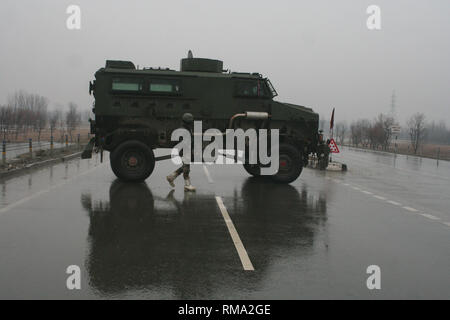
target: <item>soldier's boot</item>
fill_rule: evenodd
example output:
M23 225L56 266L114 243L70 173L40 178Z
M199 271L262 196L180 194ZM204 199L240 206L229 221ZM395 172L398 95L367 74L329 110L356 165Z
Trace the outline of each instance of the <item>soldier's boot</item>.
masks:
M190 178L186 178L185 181L185 183L184 190L188 192L192 192L196 191L196 188L193 186L192 185L190 181Z
M174 172L166 177L166 178L168 182L172 188L175 188L174 180L181 174L176 171Z

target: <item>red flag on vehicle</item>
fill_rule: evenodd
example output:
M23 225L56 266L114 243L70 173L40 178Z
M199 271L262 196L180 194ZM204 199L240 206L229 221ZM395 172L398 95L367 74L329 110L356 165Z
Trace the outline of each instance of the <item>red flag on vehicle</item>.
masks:
M334 139L331 139L329 145L331 152L332 153L340 153L339 149Z
M334 118L335 108L333 108L332 114L330 122L330 130L332 130L334 126Z

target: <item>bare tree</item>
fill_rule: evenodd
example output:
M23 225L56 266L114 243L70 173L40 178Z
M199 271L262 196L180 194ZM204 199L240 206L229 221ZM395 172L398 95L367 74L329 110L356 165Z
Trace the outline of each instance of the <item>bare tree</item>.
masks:
M346 122L344 121L340 121L342 122L337 123L335 127L336 135L339 144L343 145L344 144L348 128L348 126Z
M450 144L450 131L447 127L445 121L441 120L437 123L434 121L430 123L427 127L426 132L426 138L427 142L431 143L444 144Z
M21 130L25 127L26 121L26 93L23 91L17 91L12 95L8 97L8 107L12 108L14 117L13 117L11 125L13 128L15 135L16 141Z
M370 145L372 137L372 134L371 129L372 131L372 126L369 120L367 119L363 119L358 121L361 129L361 140L362 146L366 148L367 147Z
M63 142L66 126L66 120L64 115L64 111L65 107L61 104L58 104L56 109L59 114L57 126L59 128L59 132L61 136L61 143Z
M37 96L36 102L35 119L35 126L38 132L38 141L40 141L41 137L41 131L45 129L47 125L48 115L47 109L48 105L48 99L44 97L40 96Z
M322 130L325 134L326 128L325 129L326 125L327 122L324 116L321 115L319 121L319 130Z
M425 119L425 115L422 113L415 113L407 122L407 127L409 128L409 132L411 144L414 154L417 154L417 152L425 136L426 126Z
M11 105L0 106L0 131L2 135L3 140L5 140L9 139L9 134L14 131L16 115L15 110Z
M392 124L393 126L395 122L394 117L383 114L379 114L377 118L374 120L370 130L371 147L375 149L381 146L385 150L387 150L391 143L392 134L391 130Z
M370 122L366 119L359 119L359 120L352 122L352 123L350 127L350 132L352 144L357 147L361 144L363 147L367 147L369 143L369 134L368 132L370 128Z
M30 94L21 90L16 92L8 97L8 103L4 112L8 114L7 118L7 123L3 123L3 132L5 137L7 132L14 131L16 141L19 134L22 133L25 139L29 130L33 130L34 132L38 132L38 140L40 140L42 130L44 130L47 124L47 113L48 99L37 94Z
M10 118L8 113L9 113L10 108L7 106L0 106L0 132L3 138L3 140L6 140L7 135L9 127Z
M353 121L350 126L350 136L352 145L357 147L361 142L361 138L362 134L360 126L359 127L358 122Z
M50 131L51 137L54 137L54 132L57 127L59 122L61 118L61 111L57 109L50 112L49 117L49 121Z
M383 133L383 129L381 123L375 120L373 123L369 124L369 126L367 130L367 135L369 142L370 147L373 149L378 149L378 145L379 146L382 139Z
M77 109L78 109L77 105L71 102L70 104L69 102L69 109L66 114L66 124L67 130L70 136L71 141L73 141L72 132L80 125L81 121L81 115L78 111Z

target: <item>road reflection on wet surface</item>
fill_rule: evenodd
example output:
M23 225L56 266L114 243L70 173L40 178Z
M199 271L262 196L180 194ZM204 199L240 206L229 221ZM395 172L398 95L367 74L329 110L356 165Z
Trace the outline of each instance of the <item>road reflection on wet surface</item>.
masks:
M258 277L247 278L241 274L239 262L219 213L214 194L185 193L182 200L177 200L171 190L166 197L155 197L147 184L131 184L116 180L111 184L108 201L94 200L90 194L83 194L81 198L82 206L89 214L89 252L86 263L91 285L101 293L106 295L118 293L134 288L170 289L177 298L190 298L205 290L216 297L221 295L220 285L236 286L236 290L249 290L249 286L255 286ZM311 251L316 231L326 218L326 198L312 199L305 188L299 193L293 186L270 183L260 179L246 178L241 191L226 201L234 204L230 209L234 212L241 236L252 239L250 246L261 245L262 252L253 254L253 262L258 271L263 273L269 266L273 255L278 256L284 249ZM279 205L280 196L284 201L284 205Z
M343 149L343 153L337 157L349 165L349 172L327 172L305 169L300 178L290 185L275 184L265 179L249 177L241 166L197 165L192 166L192 180L197 188L197 193L183 193L181 178L173 192L167 184L164 177L176 167L169 161L159 163L151 177L142 184L123 183L115 178L107 163L100 164L98 157L88 161L76 160L28 172L24 175L1 181L0 218L0 298L73 298L218 299L384 298L450 298L450 223L449 204L447 162L441 163L437 170L426 158L417 164L417 159ZM69 291L66 286L66 268L70 265L81 266L82 290ZM382 290L368 291L366 268L374 264L380 266L382 274ZM254 268L251 272L244 270L242 256L243 250ZM230 219L220 210L218 197ZM239 239L242 249L234 241L233 232Z

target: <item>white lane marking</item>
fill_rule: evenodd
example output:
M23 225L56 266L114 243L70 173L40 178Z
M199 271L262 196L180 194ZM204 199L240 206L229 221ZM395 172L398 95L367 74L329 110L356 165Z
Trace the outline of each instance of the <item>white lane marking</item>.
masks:
M253 271L254 268L250 260L246 250L229 215L225 206L220 196L215 196L216 200L225 222L234 244L239 256L244 269L248 271Z
M203 169L209 183L213 183L213 181L208 169L207 168L203 163Z
M341 183L345 186L349 186L353 189L372 196L377 199L386 201L388 203L398 206L402 206L403 210L404 209L411 212L417 213L417 214L434 221L440 221L441 219L440 218L430 214L423 213L416 209L408 206L404 206L400 203L392 200L388 200L388 199L382 196L376 195L371 192L364 190L359 187L355 185L351 185L347 183ZM327 179L331 180L337 183L340 183L338 180L329 178L327 176ZM450 227L450 222L442 222L442 224L446 225L446 226Z
M48 192L55 187L59 187L59 185L56 185L46 190L42 190L31 195L26 197L19 200L0 209L0 214L3 213L4 213L28 201L38 197L43 194Z
M0 209L0 214L4 213L20 205L38 197L52 190L60 187L83 175L84 175L96 169L102 165L100 165L92 168L78 175L68 179L60 183L51 186L44 190L42 190L28 196L8 205Z
M420 215L429 219L437 221L441 219L433 215L424 213L420 213Z

